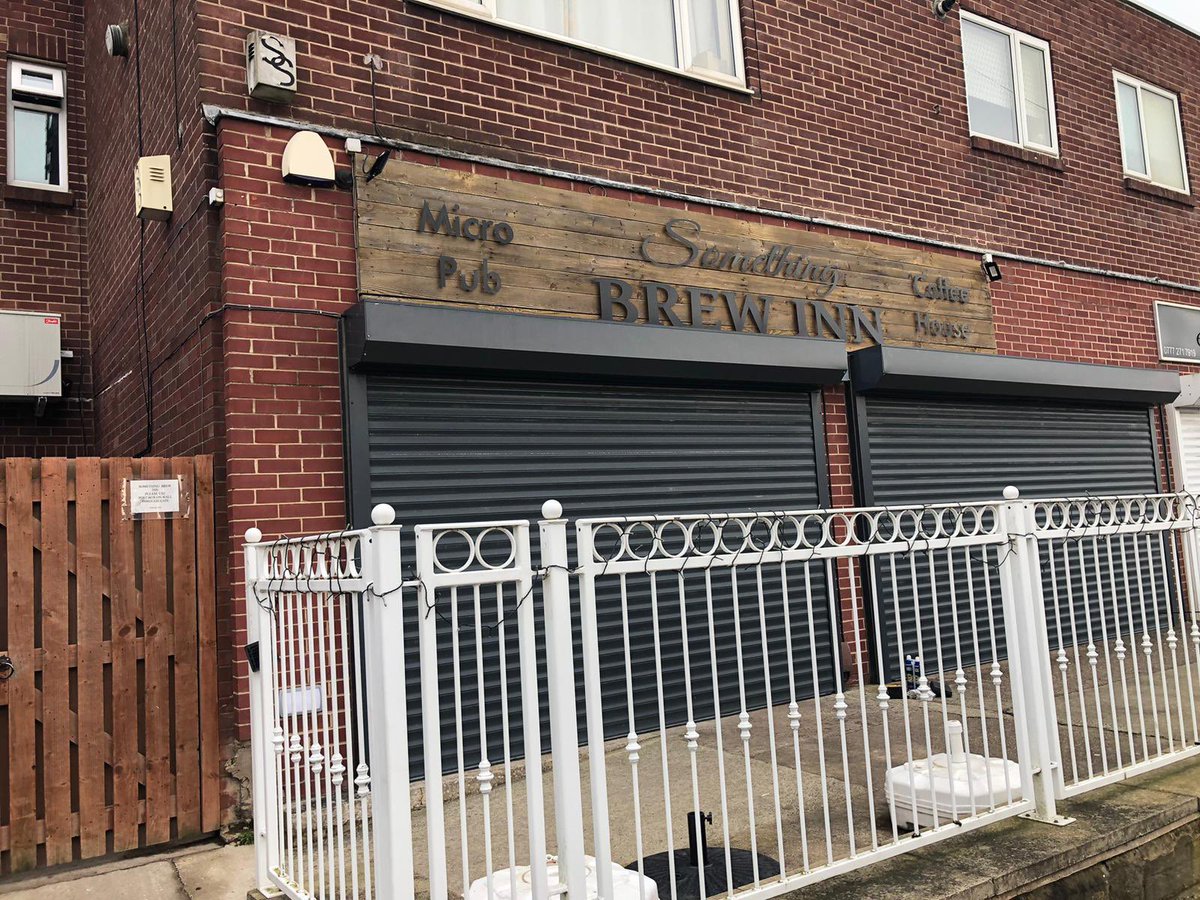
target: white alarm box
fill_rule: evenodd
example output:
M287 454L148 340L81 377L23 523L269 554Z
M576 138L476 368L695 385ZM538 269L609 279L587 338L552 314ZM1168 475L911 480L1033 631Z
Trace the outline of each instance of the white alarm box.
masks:
M286 103L293 99L297 88L297 66L296 43L293 38L256 29L247 35L245 44L247 83L248 94L257 99Z
M42 312L2 311L0 315L0 397L62 397L62 385L61 320L59 316Z
M135 172L135 208L137 216L144 219L168 220L173 211L170 155L139 157Z

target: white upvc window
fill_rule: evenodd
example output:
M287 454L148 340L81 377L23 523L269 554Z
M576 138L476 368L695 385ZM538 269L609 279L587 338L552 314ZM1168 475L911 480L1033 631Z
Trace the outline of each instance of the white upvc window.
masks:
M8 67L7 96L7 181L9 185L67 192L68 185L65 70L59 68L22 60L10 60Z
M1054 155L1058 155L1058 141L1049 43L965 11L960 14L960 20L970 131L974 135Z
M511 28L590 49L597 52L735 88L746 89L737 0L537 0L415 0L423 4L462 13Z
M1178 95L1114 70L1114 78L1124 171L1127 176L1183 193L1190 193Z

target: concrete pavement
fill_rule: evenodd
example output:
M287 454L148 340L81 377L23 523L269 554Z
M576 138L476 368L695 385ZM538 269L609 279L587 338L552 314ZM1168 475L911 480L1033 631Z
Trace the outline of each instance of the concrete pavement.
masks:
M209 844L138 858L105 863L92 867L60 870L50 875L11 880L0 885L0 898L8 900L171 900L242 900L254 886L254 848L250 846L217 846Z

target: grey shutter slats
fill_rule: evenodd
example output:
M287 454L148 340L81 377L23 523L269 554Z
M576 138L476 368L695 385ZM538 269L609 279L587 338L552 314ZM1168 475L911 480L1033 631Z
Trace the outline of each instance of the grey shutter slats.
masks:
M614 514L734 512L819 506L816 438L810 394L678 385L626 385L370 375L367 390L371 501L391 503L401 525L521 518L537 521L543 500L558 499L569 518ZM606 730L613 735L627 732L618 587L611 578L597 586ZM677 578L659 576L657 587L668 726L686 722ZM468 767L479 761L479 713L474 697L473 594L460 592L460 627L465 627L459 673L463 686L464 758ZM736 688L730 578L725 570L713 573L722 713L732 711ZM629 608L633 663L640 684L653 683L654 659L648 579L630 583ZM702 578L685 579L693 681L711 678ZM787 678L779 581L778 572L766 584L770 668L775 696L785 695ZM811 571L821 687L831 683L835 629L830 619L823 572ZM757 599L741 608L748 697L759 707L764 704ZM456 765L449 630L443 601L440 650L443 654L444 768ZM408 611L406 659L410 686L410 747L419 760L421 738L417 686L416 607ZM794 644L808 660L807 619L796 614L804 571L798 566L790 574ZM520 733L515 627L508 632L511 731ZM658 727L658 712L651 693L640 689L636 704L637 728ZM484 652L485 682L499 684L499 653ZM798 691L811 694L811 667L803 665L797 675ZM494 591L486 595L484 625L496 620ZM406 559L413 560L410 530L404 529ZM744 596L752 596L752 581L738 582ZM699 719L712 712L698 707Z
M1000 500L1005 485L1016 485L1024 498L1100 496L1127 493L1148 493L1157 491L1155 439L1146 408L1009 399L979 399L959 395L873 394L866 399L866 453L874 504L878 505ZM908 571L896 573L902 601L904 653L915 654L916 616L914 598L919 601L926 671L937 669L932 593L927 560L919 557L915 590ZM1099 617L1104 614L1110 637L1117 632L1112 606L1084 592L1084 573L1095 570L1094 539L1071 545L1071 600L1075 606L1077 633L1083 636L1089 621L1099 642ZM935 566L944 667L953 671L955 647L950 601L950 581L943 552L938 554ZM977 608L986 611L984 578L990 578L994 615L999 623L1001 601L996 552L990 551L986 562L979 552L970 560ZM974 661L966 650L973 644L968 630L966 566L960 551L953 582L960 611L959 645L965 666ZM886 677L899 676L897 636L890 616L882 624ZM1066 636L1069 618L1066 578L1061 574L1061 548L1057 548L1058 616ZM1042 575L1052 642L1057 640L1049 565ZM876 577L876 589L889 597L891 574L883 572ZM1107 580L1108 548L1102 539L1098 548L1101 568ZM997 629L997 653L1004 656L1004 635ZM980 634L985 658L990 657L989 636ZM1119 541L1113 540L1112 553L1119 554ZM1079 565L1079 549L1084 551L1083 566Z

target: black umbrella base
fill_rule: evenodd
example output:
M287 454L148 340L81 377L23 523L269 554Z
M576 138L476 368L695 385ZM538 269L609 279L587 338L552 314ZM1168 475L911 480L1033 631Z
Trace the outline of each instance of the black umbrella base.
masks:
M700 899L700 871L690 865L690 852L687 848L669 852L664 852L647 857L642 861L644 875L657 883L661 900L670 900L672 895L669 857L674 856L675 872L675 894L679 900ZM730 849L730 871L726 872L726 860L723 848L710 847L708 853L710 863L704 868L705 894L709 896L754 883L754 854L747 850ZM768 856L757 854L759 879L777 876L780 871L778 863ZM632 863L626 868L637 871L638 863Z

